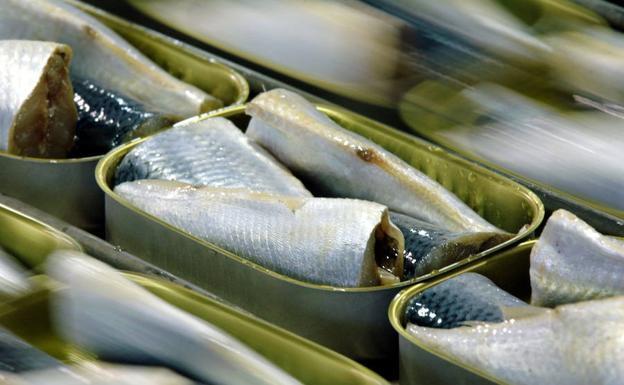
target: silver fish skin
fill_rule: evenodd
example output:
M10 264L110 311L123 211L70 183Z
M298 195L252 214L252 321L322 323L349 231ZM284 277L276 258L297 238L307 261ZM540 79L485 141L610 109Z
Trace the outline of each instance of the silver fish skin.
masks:
M408 304L405 314L407 322L422 326L449 329L477 322L501 322L505 320L505 308L527 306L526 303L497 287L493 282L483 275L468 272L442 282L411 298Z
M404 279L409 279L430 273L436 269L440 269L473 255L480 253L510 239L514 235L497 232L464 232L458 233L450 232L431 224L399 213L391 212L390 219L403 233L405 240L404 273Z
M194 385L195 383L167 369L161 368L87 363L80 366L64 366L52 369L39 370L27 372L19 375L12 375L0 373L0 384L9 385Z
M73 92L69 72L69 66L72 56L72 49L66 45L41 41L9 40L0 40L0 150L18 155L37 157L65 157L73 145L77 114L73 101Z
M532 303L541 306L551 306L624 294L624 242L615 238L604 236L570 212L561 209L554 212L547 222L541 235L531 252L530 274L532 293Z
M439 329L408 324L407 331L417 339L420 346L427 348L454 362L462 364L486 374L493 380L512 385L531 385L538 384L561 385L619 385L624 377L624 341L621 336L624 325L624 297L618 296L607 299L595 300L560 306L554 309L529 307L532 311L521 314L526 307L518 307L520 315L508 317L505 321L498 323L481 323L449 329Z
M116 170L116 183L144 179L154 179L173 180L198 185L228 188L244 188L254 191L305 197L312 196L303 184L263 149L249 139L229 120L222 118L212 118L174 127L151 137L131 150L124 158Z
M391 209L426 221L452 231L501 231L477 214L463 202L435 181L376 144L339 126L302 97L292 92L281 89L275 89L259 95L248 104L246 113L253 117L246 134L265 148L305 182L309 182L329 195L370 200L386 205Z
M193 86L174 78L99 21L80 10L64 2L55 0L0 0L0 39L26 39L54 41L68 45L74 50L74 59L71 70L73 74L85 79L92 79L105 88L119 92L161 112L187 117L221 106L220 101Z
M268 269L306 282L343 287L378 286L384 278L380 275L379 266L384 267L399 278L402 274L404 235L389 221L387 208L377 203L350 199L293 197L250 192L245 190L198 187L176 182L156 180L143 180L119 184L114 191L140 209L197 237L219 246ZM384 253L390 249L390 256Z
M53 297L53 324L62 337L106 360L147 364L169 367L199 382L220 385L302 385L298 381L240 342L220 329L167 303L123 277L120 273L105 264L78 252L62 250L53 253L48 257L47 272L51 277L67 286L66 290L57 291Z
M28 274L22 266L11 255L1 248L0 249L0 296L11 297L18 296L30 290L31 286L28 280Z

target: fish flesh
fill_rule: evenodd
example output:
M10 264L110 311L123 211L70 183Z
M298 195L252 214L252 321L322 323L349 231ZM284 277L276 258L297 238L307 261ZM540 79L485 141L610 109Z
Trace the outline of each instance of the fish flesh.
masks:
M386 205L392 210L421 219L451 231L478 231L497 232L501 231L481 217L458 198L438 183L373 142L341 127L299 95L282 89L275 89L259 95L247 105L246 113L253 117L245 134L264 147L310 187L312 185L326 195L370 200Z
M58 361L30 345L4 328L0 327L0 372L6 372L19 373L28 371L45 369L55 367L60 367L62 364Z
M89 79L83 79L73 76L74 100L78 114L78 118L76 126L76 140L71 156L76 158L103 154L118 146L135 138L149 135L174 124L178 119L177 117L147 110L143 104L117 92L106 89Z
M619 295L624 295L624 241L601 234L572 213L561 209L554 212L547 222L541 235L531 252L530 274L532 293L532 303L541 306L552 306Z
M69 77L69 66L72 56L72 49L66 45L49 42L36 41L0 40L0 150L17 155L45 158L65 157L73 145L77 115L73 100L72 86ZM0 20L5 11L3 7Z
M64 366L52 369L38 370L16 375L8 375L0 372L0 384L9 385L191 385L195 383L167 369L150 367L128 366L94 363L86 363L79 366Z
M120 184L115 187L115 192L141 210L191 234L278 273L307 282L342 287L354 287L380 285L388 277L382 274L386 271L398 279L402 276L403 235L389 220L387 207L376 203L350 199L295 197L253 192L245 190L199 187L177 182L158 180L142 180Z
M222 118L211 118L179 126L153 136L135 147L125 156L117 168L115 180L117 184L142 179L154 179L173 180L192 184L216 187L249 189L255 191L305 197L312 197L303 184L263 149L249 139L229 120Z
M595 300L560 306L554 309L527 306L503 307L504 320L500 322L474 322L450 329L419 326L413 323L407 324L407 330L416 340L419 346L434 352L447 359L487 375L490 380L512 385L548 384L553 385L618 385L624 377L624 340L621 335L624 324L624 297L618 296L607 299ZM464 307L463 302L449 302L449 306ZM486 301L492 300L487 292L482 299Z
M52 318L54 327L64 339L95 354L103 360L169 367L194 380L209 384L301 385L298 381L246 346L220 329L167 303L123 277L119 272L101 262L75 251L59 250L48 257L47 272L54 279L68 287L64 290L55 291L52 298Z
M410 279L430 273L434 270L442 268L491 248L512 238L512 235L496 232L467 232L455 233L447 231L439 227L411 217L395 212L390 212L390 219L403 233L405 240L404 269L404 279Z
M0 298L5 297L13 297L24 293L30 290L31 286L28 280L28 274L18 261L15 260L11 255L1 248L0 249Z
M482 275L474 273L464 273L456 277L444 281L411 298L406 309L405 315L407 322L420 326L436 328L450 329L476 322L501 322L505 320L504 309L513 307L526 306L526 303L499 288L490 280Z
M71 5L59 0L0 0L0 39L26 39L54 41L68 45L73 49L74 55L71 71L72 75L92 80L106 89L118 92L144 104L155 111L187 117L222 106L220 101L197 88L175 78L159 67L136 49L99 21Z
M624 211L624 169L621 165L621 150L624 146L624 136L621 129L623 115L605 113L598 111L586 111L564 114L555 109L507 88L489 83L483 83L462 91L458 96L455 105L472 105L478 116L473 123L464 123L445 130L438 130L436 139L471 156L497 165L512 172L601 205ZM447 116L460 114L447 111ZM463 107L464 115L471 115Z

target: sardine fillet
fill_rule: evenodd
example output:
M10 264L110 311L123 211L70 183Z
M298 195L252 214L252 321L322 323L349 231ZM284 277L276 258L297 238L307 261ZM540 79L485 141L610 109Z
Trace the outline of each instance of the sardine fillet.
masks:
M73 99L73 91L69 75L69 64L72 57L72 48L62 44L33 41L7 40L0 42L0 150L23 156L54 158L65 157L73 145L77 114Z
M619 385L624 377L624 337L621 332L624 327L624 296L560 306L555 309L546 309L532 316L521 317L498 323L485 323L470 327L460 327L452 329L436 329L409 324L407 329L423 346L438 352L444 356L485 373L500 381L516 385L548 384L553 385Z
M175 307L128 280L112 268L81 253L61 250L48 257L47 272L53 278L66 285L68 289L55 292L53 298L53 323L63 338L97 355L103 359L166 366L191 377L201 383L214 384L301 385L298 381L221 329Z
M263 146L297 175L329 195L370 200L386 205L391 209L429 222L452 231L500 231L477 214L463 202L435 181L376 144L339 126L299 95L279 88L259 95L247 105L246 113L253 117L246 134Z
M276 272L307 282L344 287L352 287L378 285L381 281L376 260L376 253L387 244L396 248L398 256L391 261L393 273L400 277L402 269L403 235L389 220L387 208L377 203L347 199L287 197L241 190L198 187L180 183L158 180L143 180L120 184L115 188L115 192L146 212L197 237L212 243Z
M407 322L422 326L449 329L479 321L484 322L500 322L505 319L504 308L526 307L527 304L496 286L493 282L483 275L468 272L442 282L411 298L405 312Z
M164 368L102 364L87 363L82 366L73 367L67 366L51 369L31 371L18 375L5 375L0 372L0 379L6 378L6 383L0 382L5 385L192 385L196 383Z
M162 179L215 187L236 188L246 188L252 191L307 197L312 197L303 184L263 149L251 141L229 120L222 118L212 118L173 128L151 137L131 150L124 158L116 170L116 183L144 179Z
M532 303L541 306L552 306L592 299L624 294L624 243L617 239L602 235L586 223L572 214L564 210L558 210L549 219L538 241L531 252L530 274L532 293Z
M187 117L222 106L220 101L202 91L171 76L99 21L74 7L61 1L51 0L0 0L0 39L30 39L54 41L68 45L73 49L75 58L72 67L72 73L84 79L92 79L105 88L120 92L153 108L157 111Z

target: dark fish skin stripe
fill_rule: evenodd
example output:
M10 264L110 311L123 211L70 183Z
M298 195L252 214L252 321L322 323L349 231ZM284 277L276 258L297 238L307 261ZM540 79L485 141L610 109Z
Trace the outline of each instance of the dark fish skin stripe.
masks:
M502 312L499 307L481 300L475 293L464 292L459 285L438 285L411 299L408 305L406 312L407 321L420 326L449 329L461 326L468 321L497 322L501 322L504 320Z
M390 212L390 219L403 233L405 241L404 272L404 279L410 279L430 273L433 269L439 269L490 248L511 238L511 234L481 232L453 233L421 220L395 212Z
M71 157L80 157L104 154L113 148L133 138L155 132L161 129L172 125L177 119L169 116L149 111L140 103L117 92L103 88L90 80L73 77L74 99L78 113L78 118L76 130L76 142Z
M433 225L399 213L391 212L390 217L391 221L400 229L404 236L405 240L405 248L404 275L405 279L414 278L417 270L423 270L419 265L428 264L428 257L439 247L450 241L454 237L452 234Z
M448 329L467 325L472 322L503 322L504 318L503 308L522 307L528 306L526 303L501 289L485 276L474 273L465 273L444 281L411 298L405 312L406 321L419 326Z
M0 371L18 373L33 370L37 370L54 367L63 365L58 361L30 345L4 329L0 328Z

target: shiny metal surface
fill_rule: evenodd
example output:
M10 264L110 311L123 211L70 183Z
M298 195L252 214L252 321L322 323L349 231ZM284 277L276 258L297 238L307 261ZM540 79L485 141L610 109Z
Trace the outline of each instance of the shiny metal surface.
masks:
M0 151L0 193L14 197L46 211L76 226L94 232L102 231L104 219L103 209L104 205L102 194L95 182L93 175L99 156L77 159L47 160L18 157ZM200 88L222 100L225 105L235 105L244 103L249 95L249 87L244 77L234 70L219 62L208 53L194 49L180 42L150 30L128 22L92 7L76 1L70 2L97 18L124 38L158 64L177 77Z
M445 358L444 352L426 349L420 346L415 338L405 330L404 316L407 303L412 297L445 280L466 272L473 272L482 274L489 278L498 286L519 298L528 301L530 297L529 266L530 252L536 241L527 241L515 247L495 255L490 258L482 260L426 283L418 284L402 291L393 300L388 311L390 322L399 335L400 375L400 385L439 385L446 384L507 385L489 378L486 374L474 368L455 363L450 359Z
M26 215L3 204L0 204L0 246L28 266L33 268L39 265L50 252L57 249L63 249L82 250L81 246L74 240L68 236L44 223Z
M542 220L544 213L543 206L537 197L527 189L513 182L443 151L439 148L353 113L331 107L318 107L344 127L367 137L383 146L441 183L494 225L518 235L511 240L477 255L416 279L390 286L367 288L336 288L305 283L272 272L213 245L200 240L138 210L113 192L110 185L116 167L126 153L140 141L125 145L108 154L99 164L96 173L98 183L106 195L106 233L109 241L162 268L210 291L222 298L269 321L356 359L370 361L390 359L396 354L396 335L388 323L385 315L388 304L400 289L417 282L422 282L490 255L530 237ZM228 117L241 128L247 121L242 106L206 114L197 119L215 116Z
M242 313L228 306L171 283L132 273L125 273L126 277L164 300L220 328L258 352L269 360L295 377L303 383L311 385L348 385L352 384L371 385L388 385L386 381L376 374L353 361L332 351L254 317ZM66 343L52 328L49 311L49 297L55 290L63 290L43 276L39 276L43 289L8 303L0 304L0 324L10 330L38 348L68 363L79 363L95 358L88 352L82 351Z

